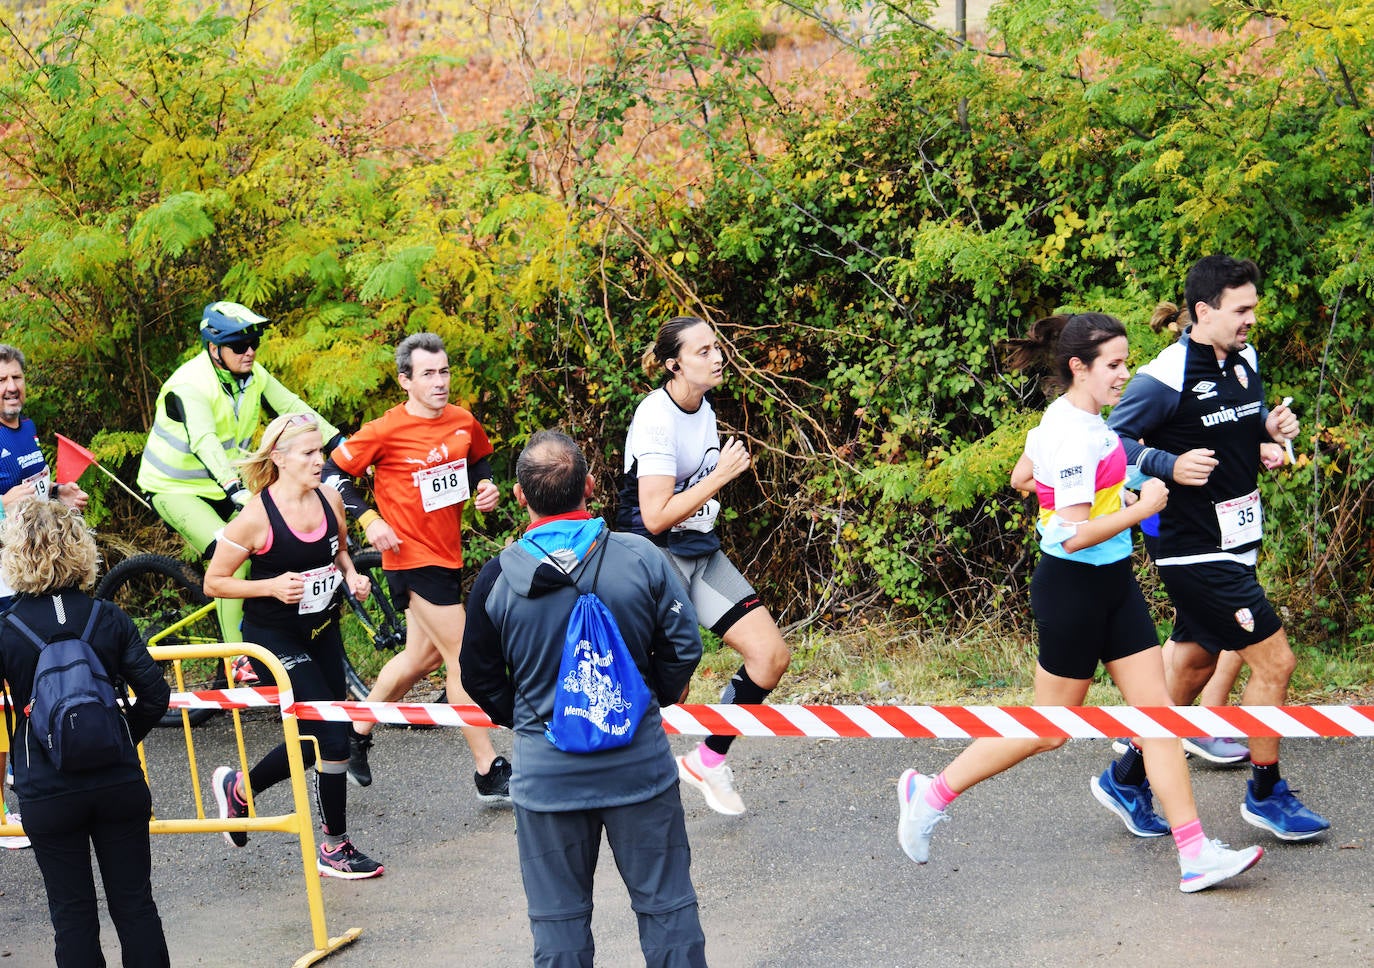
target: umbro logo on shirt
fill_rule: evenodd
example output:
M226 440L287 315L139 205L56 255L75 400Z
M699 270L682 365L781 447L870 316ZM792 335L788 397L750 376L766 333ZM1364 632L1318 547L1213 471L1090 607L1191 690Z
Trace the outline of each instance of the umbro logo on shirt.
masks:
M1193 386L1192 390L1197 396L1198 401L1205 400L1217 396L1216 388L1217 384L1213 381L1203 380Z
M0 459L2 459L11 456L11 453L5 448L0 448Z

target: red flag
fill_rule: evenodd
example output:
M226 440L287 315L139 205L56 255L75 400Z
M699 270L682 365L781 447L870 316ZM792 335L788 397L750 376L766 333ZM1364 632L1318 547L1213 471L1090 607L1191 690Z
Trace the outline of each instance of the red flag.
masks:
M74 483L90 465L97 462L95 455L85 448L61 434L56 434L57 446L56 469L55 475L57 483Z

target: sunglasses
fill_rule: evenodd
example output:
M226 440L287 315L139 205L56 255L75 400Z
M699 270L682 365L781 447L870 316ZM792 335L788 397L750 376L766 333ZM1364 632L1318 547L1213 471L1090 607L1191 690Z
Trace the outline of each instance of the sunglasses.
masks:
M281 439L289 429L308 424L316 424L315 418L309 414L301 413L297 413L288 418L277 432L272 444L271 450L275 450Z
M259 347L261 340L260 335L247 338L223 343L219 345L230 350L239 356L251 349L255 350Z

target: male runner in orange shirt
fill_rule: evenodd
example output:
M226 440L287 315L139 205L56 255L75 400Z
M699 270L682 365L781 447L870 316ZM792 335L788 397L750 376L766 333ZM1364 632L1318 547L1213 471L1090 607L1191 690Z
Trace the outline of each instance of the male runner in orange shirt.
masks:
M446 663L448 701L471 703L461 684L458 659L465 623L461 594L462 557L461 510L469 497L480 512L492 511L501 498L487 459L493 450L480 424L468 410L449 403L450 373L444 342L434 333L421 333L406 337L395 350L399 381L408 394L407 400L366 425L336 448L324 470L326 484L339 472L361 477L371 467L378 513L359 509L367 541L382 552L384 570L394 601L406 608L407 638L404 649L384 665L367 701L398 701L423 677ZM490 802L509 801L510 763L495 752L487 729L466 726L462 731L473 755L478 799ZM372 783L368 755L373 723L354 723L348 775L362 787Z

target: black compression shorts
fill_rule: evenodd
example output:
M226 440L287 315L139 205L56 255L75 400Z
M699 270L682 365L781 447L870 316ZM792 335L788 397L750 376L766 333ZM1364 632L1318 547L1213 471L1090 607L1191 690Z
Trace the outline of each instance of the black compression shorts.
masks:
M1105 566L1070 561L1046 554L1041 557L1031 582L1031 601L1038 632L1040 666L1053 675L1082 681L1093 677L1099 663L1108 663L1158 646L1158 636L1128 558Z
M439 566L422 566L416 568L384 571L392 599L403 608L407 607L412 593L434 605L444 606L462 604L462 569Z

